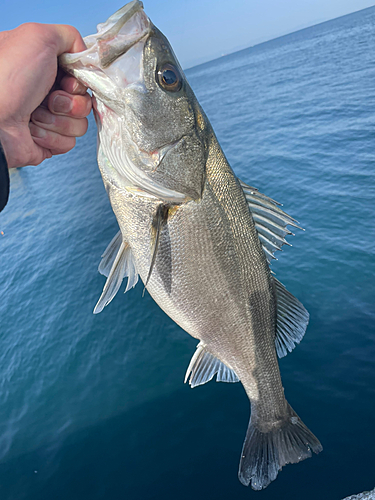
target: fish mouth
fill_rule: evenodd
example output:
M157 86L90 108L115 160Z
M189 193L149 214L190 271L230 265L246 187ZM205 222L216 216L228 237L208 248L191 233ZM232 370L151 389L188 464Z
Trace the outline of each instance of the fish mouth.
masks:
M110 106L110 102L118 95L119 91L132 84L142 87L142 60L144 43L151 31L151 22L144 11L142 1L134 0L121 8L106 21L97 25L97 33L84 38L87 50L72 54L64 54L59 57L59 64L66 71L71 74L93 91L96 95Z
M155 171L169 152L179 143L182 138L169 145L164 145L154 151L150 152L140 150L127 131L124 92L131 87L145 93L143 69L143 49L152 28L152 23L144 12L142 2L134 0L120 9L105 22L97 25L97 33L84 38L87 49L79 53L63 54L59 59L60 66L93 91L94 99L93 107L99 134L98 163L108 182L135 194L142 196L150 197L177 204L185 202L188 198L186 194L167 188L152 178L149 174Z
M150 32L150 22L143 10L143 3L138 0L134 0L120 9L114 14L104 23L97 25L98 33L87 37L84 40L89 51L97 48L97 53L99 57L99 64L102 69L106 69L119 57L125 53L142 38Z

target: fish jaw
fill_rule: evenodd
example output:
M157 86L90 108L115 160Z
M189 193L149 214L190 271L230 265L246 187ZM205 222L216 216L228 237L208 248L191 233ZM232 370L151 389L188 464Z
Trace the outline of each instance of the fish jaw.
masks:
M129 133L129 128L139 121L132 108L131 102L147 92L144 82L143 67L143 55L146 42L152 30L152 24L143 10L141 1L135 0L115 13L104 23L98 25L98 33L89 36L84 39L88 49L78 54L65 54L60 57L60 65L93 91L94 103L94 113L98 128L98 162L102 173L108 182L141 196L153 197L172 204L181 204L197 196L163 185L162 181L151 178L163 161L183 138L183 134L169 142L147 149L136 143L134 137L138 132Z
M87 50L72 54L63 54L58 60L62 68L74 76L92 90L97 97L116 110L123 97L123 90L131 85L137 86L142 90L142 56L145 41L151 30L152 24L143 10L143 5L138 0L134 0L120 9L105 22L97 25L98 32L84 38ZM117 62L121 57L121 65Z

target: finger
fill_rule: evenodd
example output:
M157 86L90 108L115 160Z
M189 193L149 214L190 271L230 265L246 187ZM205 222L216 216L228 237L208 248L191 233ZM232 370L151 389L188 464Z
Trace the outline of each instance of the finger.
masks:
M82 51L86 49L84 42L80 34L77 29L71 26L67 25L48 25L51 30L51 43L55 45L57 56L59 56L65 52L74 53Z
M62 90L68 93L75 95L85 95L87 91L87 87L77 80L77 79L70 75L64 75L61 80L60 82L60 86Z
M47 130L52 131L61 135L72 137L81 137L87 132L88 124L88 120L85 118L74 118L62 115L56 115L52 113L47 109L42 107L38 107L31 116L31 121L36 125Z
M51 112L58 115L63 115L70 116L76 118L82 118L86 117L90 113L92 106L91 97L87 94L83 95L72 95L68 93L63 91L58 90L51 93L48 98L48 107Z
M45 149L50 150L52 154L61 154L66 153L71 150L75 146L76 140L74 137L69 137L58 134L52 131L49 131L34 124L35 123L30 122L29 125L30 132L34 142L39 146Z
M42 163L43 161L52 157L52 152L48 149L41 147L35 143L34 142L35 151L34 151L32 156L27 161L15 166L21 167L26 166L36 166Z

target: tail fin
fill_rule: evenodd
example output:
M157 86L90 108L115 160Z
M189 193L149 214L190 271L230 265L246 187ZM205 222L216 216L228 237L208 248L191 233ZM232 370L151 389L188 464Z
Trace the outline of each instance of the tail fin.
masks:
M239 479L243 485L248 486L251 480L251 487L256 490L260 490L267 487L276 478L279 471L285 465L289 463L296 463L312 456L311 450L315 453L319 453L323 448L319 441L305 425L291 407L288 404L289 416L282 425L276 427L267 433L262 432L250 421L243 447L239 469Z

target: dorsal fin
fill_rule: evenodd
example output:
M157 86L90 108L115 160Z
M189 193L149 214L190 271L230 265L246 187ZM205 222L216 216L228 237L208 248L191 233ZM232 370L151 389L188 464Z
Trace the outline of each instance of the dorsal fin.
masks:
M125 293L131 288L135 286L138 280L138 273L136 269L135 263L131 249L127 242L124 242L120 231L110 243L103 255L103 258L99 266L99 270L102 274L107 275L108 269L110 269L103 291L94 309L94 314L100 313L112 300L117 293L124 277L128 277ZM114 252L118 248L117 254Z
M239 379L233 370L210 353L208 351L206 346L201 341L197 346L197 348L191 360L185 375L185 384L189 378L189 383L192 388L203 384L209 381L217 374L217 381L234 383L239 381Z
M277 310L277 318L275 344L277 353L280 358L285 356L294 349L295 345L299 343L302 339L306 330L309 320L309 314L305 308L285 287L280 281L273 277L275 287Z
M275 250L280 250L283 245L292 246L285 240L285 236L293 233L287 229L287 225L289 225L302 229L297 223L298 222L279 208L280 204L274 200L261 193L255 188L248 185L239 180L244 193L260 239L267 261L270 263L272 259L275 259L274 254Z

